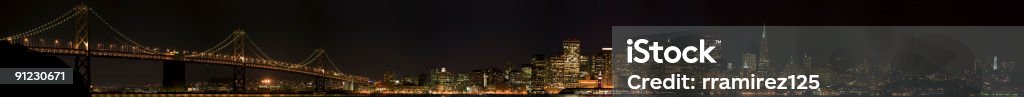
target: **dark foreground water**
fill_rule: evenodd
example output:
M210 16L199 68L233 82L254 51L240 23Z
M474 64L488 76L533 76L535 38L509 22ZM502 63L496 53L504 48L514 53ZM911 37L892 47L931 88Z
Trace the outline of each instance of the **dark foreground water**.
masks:
M570 94L548 95L467 95L429 95L425 94L419 95L373 95L351 94L92 94L93 97L611 97L615 95L576 95ZM659 96L651 95L651 97L677 97L675 96Z
M586 95L568 94L546 95L372 95L350 94L92 94L93 97L831 97L829 96L744 96L740 95L726 96L706 96L684 95ZM1016 95L1000 95L998 96L977 96L980 97L1019 97ZM887 97L885 96L837 96L840 97ZM945 96L912 96L915 97L947 97Z

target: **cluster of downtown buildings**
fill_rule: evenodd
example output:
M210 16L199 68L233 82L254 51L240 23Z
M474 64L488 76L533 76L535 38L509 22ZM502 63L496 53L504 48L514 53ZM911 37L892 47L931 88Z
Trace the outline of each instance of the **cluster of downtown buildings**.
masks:
M530 64L514 64L508 63L502 68L491 68L475 70L462 73L452 72L443 67L431 69L429 73L416 76L406 76L398 77L392 72L385 73L384 80L376 81L373 89L368 91L374 93L397 94L524 94L528 93L537 94L542 94L557 93L564 89L605 89L614 88L611 65L611 48L603 48L598 53L590 55L582 54L580 46L581 41L571 38L562 42L562 50L560 54L552 56L538 54L529 59Z
M724 58L716 63L702 63L698 64L684 63L628 63L617 60L613 61L613 75L615 86L629 86L621 78L631 75L641 75L659 77L666 77L671 74L679 74L702 78L719 77L735 78L756 76L761 77L783 77L791 75L820 75L821 88L814 90L780 90L758 89L735 89L731 90L711 89L667 90L625 90L624 94L665 94L688 95L803 95L829 96L852 95L883 96L905 96L938 95L942 96L959 95L967 96L990 95L1018 95L1024 92L1020 87L1016 87L1011 78L1015 71L1015 61L1011 57L962 55L970 58L933 55L926 53L900 51L876 56L884 56L880 58L873 58L864 51L838 50L833 50L817 57L809 54L822 52L809 52L804 49L791 54L783 53L770 53L784 55L789 57L769 56L769 42L766 33L762 32L759 40L744 51L722 51L727 52L742 52L736 56L724 56L718 52L712 52L711 56L718 58ZM653 40L695 40L699 39L716 40L721 39L719 34L714 32L705 32L687 31L673 34L658 34L629 37ZM695 42L666 42L662 45L689 45ZM898 49L919 50L942 49L934 48L893 47ZM727 48L720 43L706 42L721 49ZM623 59L627 57L616 52L613 59ZM728 60L723 57L741 57L737 60ZM909 42L922 42L914 40ZM947 58L943 60L931 60Z
M539 94L562 93L580 93L580 91L593 91L592 94L671 94L694 95L808 95L829 96L852 95L895 96L935 95L1017 95L1024 92L1021 88L1013 86L1012 75L1015 71L1015 61L1011 58L995 56L973 56L964 62L952 63L919 63L919 61L931 61L906 56L888 55L884 58L871 58L863 52L843 50L828 52L825 57L809 55L816 52L800 51L792 54L778 53L789 57L775 57L769 56L767 33L762 32L759 41L737 56L723 56L722 52L713 52L709 54L714 58L741 57L737 60L720 59L718 63L701 63L697 64L683 63L664 64L644 63L626 63L622 60L611 60L627 58L620 53L612 53L612 48L603 48L600 52L590 55L581 54L578 40L571 39L563 41L562 53L554 56L537 55L529 59L531 63L518 65L508 64L503 68L491 68L462 73L450 72L444 68L433 68L430 73L413 76L397 76L392 73L386 73L384 80L376 82L372 89L366 90L370 93L399 94ZM821 88L813 90L779 90L757 89L721 90L695 89L687 90L633 90L618 86L628 86L624 78L630 75L668 75L680 74L698 77L749 77L753 74L759 77L784 77L790 75L821 75ZM648 39L695 40L699 39L720 40L719 34L712 32L701 32L692 34L672 35L649 35L640 37ZM664 45L677 45L698 44L692 41L676 41ZM707 41L708 45L725 48L721 42Z
M327 88L331 90L349 90L354 93L413 94L525 94L529 93L546 94L557 93L564 89L607 89L614 88L611 58L612 48L603 48L595 54L583 54L581 50L581 41L571 38L562 41L561 53L556 55L548 55L538 54L522 60L529 60L528 64L513 64L509 63L499 68L489 68L474 70L470 72L452 72L444 67L432 68L429 73L407 76L398 76L391 72L386 72L383 80L375 80L372 84L364 85L349 85L338 82L327 82ZM314 91L316 82L312 80L262 79L248 79L253 81L248 81L246 91L253 93L299 93L303 91ZM188 83L187 92L200 93L231 93L231 80L223 78L212 78L207 80ZM161 92L159 85L146 85L142 86L104 86L98 87L91 91L101 93L156 93Z
M989 56L973 56L964 62L943 64L931 63L915 63L923 60L911 57L888 55L883 58L870 58L858 51L832 51L825 57L816 57L808 53L821 53L804 51L793 54L778 53L789 57L769 57L767 36L762 34L760 40L737 56L724 56L719 52L712 52L711 57L724 58L717 63L702 63L698 64L680 63L676 64L626 63L622 60L612 60L627 58L621 53L612 54L612 48L604 48L593 54L582 54L580 46L581 40L570 39L562 41L561 53L553 55L537 55L522 59L530 61L526 64L506 64L502 67L473 70L469 72L453 72L445 67L431 68L430 72L418 75L399 76L392 72L385 72L383 80L375 80L372 85L350 87L336 87L341 85L327 85L333 88L352 88L358 93L403 94L548 94L578 91L602 91L594 94L672 94L695 95L809 95L828 96L851 95L894 96L936 95L1018 95L1024 91L1011 80L1016 68L1014 59L1009 57ZM632 75L656 75L680 74L698 77L748 77L752 74L762 77L782 77L788 75L820 75L821 87L816 90L779 90L757 89L722 90L693 89L689 90L640 90L620 89L628 85L623 78ZM278 91L282 92L312 90L314 81L303 81L273 80L271 81L251 81L249 90L264 91ZM703 32L694 34L674 35L650 35L642 37L649 39L694 40L699 39L718 40L722 38L716 33ZM212 81L191 83L189 91L230 91L228 84ZM94 92L144 92L157 90L144 88L111 87L94 90ZM679 45L696 44L691 41L676 41L666 45ZM722 44L708 41L708 44L724 49ZM741 57L730 61L724 57Z

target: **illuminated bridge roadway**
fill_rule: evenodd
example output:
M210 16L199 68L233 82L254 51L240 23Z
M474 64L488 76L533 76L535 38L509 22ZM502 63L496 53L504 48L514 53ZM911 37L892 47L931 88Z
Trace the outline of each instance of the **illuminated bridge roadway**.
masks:
M94 10L83 4L73 8L62 15L40 26L21 33L3 33L2 39L8 42L24 45L30 49L49 55L64 56L75 56L75 72L82 75L83 80L87 85L91 85L90 58L95 57L131 59L164 61L164 89L181 91L185 88L184 77L184 63L214 64L234 67L234 75L235 81L233 90L244 89L246 83L244 73L246 68L254 68L310 75L319 79L317 89L321 90L325 88L322 83L329 79L342 82L343 88L351 90L354 86L371 84L369 79L365 77L343 73L338 69L324 49L316 49L302 62L288 62L277 60L265 54L247 34L244 30L239 29L234 31L226 38L213 47L200 51L189 51L145 46L131 39L125 34L116 29ZM90 32L99 32L114 37L106 37L117 41L104 43L90 41ZM75 24L63 26L73 26L73 33L49 31L50 29L68 22ZM100 27L107 29L93 31L89 29L90 21L98 21ZM69 40L59 40L55 37L73 34L74 38Z

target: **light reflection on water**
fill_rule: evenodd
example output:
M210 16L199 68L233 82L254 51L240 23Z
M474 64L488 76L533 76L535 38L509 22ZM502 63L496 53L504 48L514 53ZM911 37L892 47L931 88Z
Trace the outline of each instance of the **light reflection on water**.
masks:
M614 95L579 95L569 94L547 95L474 95L470 94L464 95L375 95L353 94L92 94L93 97L375 97L379 96L396 97L455 97L611 97ZM668 96L647 96L650 97L670 97Z
M93 97L376 97L380 96L391 97L848 97L846 96L740 96L736 95L730 96L712 96L678 95L584 95L568 94L546 95L476 95L469 94L461 95L375 95L353 94L92 94ZM1016 95L1002 95L1000 96L978 96L981 97L1019 97ZM943 97L941 96L910 96L913 97ZM885 97L883 96L862 96L865 97ZM858 96L848 96L851 97L860 97Z
M373 96L371 95L363 95L341 94L92 94L93 97L345 97L368 96Z

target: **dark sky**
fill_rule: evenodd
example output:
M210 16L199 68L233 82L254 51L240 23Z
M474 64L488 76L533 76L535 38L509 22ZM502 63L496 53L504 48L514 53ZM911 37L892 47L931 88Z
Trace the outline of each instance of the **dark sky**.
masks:
M198 50L208 48L224 38L233 30L240 28L246 30L268 54L281 60L297 62L317 48L325 48L344 72L380 79L384 71L395 71L401 75L425 74L429 68L447 67L456 72L462 72L488 67L497 67L508 62L521 65L533 54L558 54L560 41L573 36L582 41L585 54L611 45L611 26L679 26L696 25L705 26L728 25L736 26L751 25L865 25L1022 25L1019 12L1021 1L976 1L968 2L941 0L933 1L821 1L815 0L793 1L697 0L642 1L638 0L458 0L443 1L421 0L182 0L99 0L84 2L94 8L120 30L143 44L156 47ZM74 0L9 0L0 2L0 31L6 36L13 32L23 32L48 21L84 1ZM146 61L118 61L121 59L98 59L97 72L97 83L159 83L160 62ZM189 80L202 80L206 77L229 77L229 68L213 66L196 65L189 67ZM286 74L257 72L251 75L256 78L267 77L279 77ZM69 31L53 33L69 33L55 35L71 35Z

